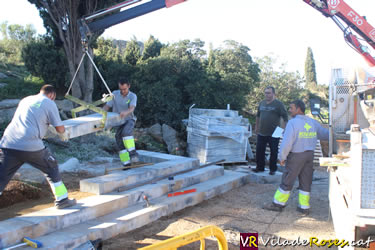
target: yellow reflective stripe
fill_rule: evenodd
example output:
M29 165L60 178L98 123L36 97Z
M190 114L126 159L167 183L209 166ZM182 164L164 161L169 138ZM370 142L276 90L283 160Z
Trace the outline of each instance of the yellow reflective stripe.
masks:
M123 164L131 163L130 162L130 158L129 153L126 149L121 151L120 150L119 155L120 159Z
M310 194L307 192L300 191L299 194L299 201L300 207L306 209L310 207L309 202L310 198Z
M63 182L56 182L58 183L54 183L54 186L53 191L55 195L57 201L61 200L68 197L68 192Z
M311 139L316 137L317 135L317 133L315 132L299 132L299 133L298 137L300 138Z
M123 141L125 148L129 151L131 151L135 149L135 144L134 137L132 136L126 136L128 137L123 137Z
M275 193L274 198L274 202L281 205L285 205L289 198L290 194L290 192L284 191L279 188L278 188L276 192Z

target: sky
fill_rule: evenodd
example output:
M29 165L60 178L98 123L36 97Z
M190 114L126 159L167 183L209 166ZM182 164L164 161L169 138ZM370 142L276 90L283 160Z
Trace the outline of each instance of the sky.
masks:
M169 8L165 8L108 28L102 35L106 38L128 40L134 37L143 42L151 35L158 39L163 43L171 43L186 39L194 40L198 38L206 43L206 49L210 43L215 48L222 46L224 40L234 40L250 48L250 55L254 57L273 56L279 64L286 64L286 70L293 72L298 71L303 75L306 56L308 46L312 49L316 66L317 79L319 84L329 84L331 68L339 68L368 67L360 55L348 46L344 40L342 31L330 20L301 0L190 0ZM26 0L15 0L9 1L1 0L0 23L6 21L10 24L33 24L40 34L46 33L42 21L35 7ZM345 2L361 15L366 16L368 22L375 27L375 0L346 0Z

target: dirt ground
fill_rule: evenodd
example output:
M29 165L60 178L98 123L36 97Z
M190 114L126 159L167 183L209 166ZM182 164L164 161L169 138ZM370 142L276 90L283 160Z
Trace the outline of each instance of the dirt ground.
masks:
M172 215L161 219L131 232L122 234L103 242L103 249L136 249L176 236L193 231L208 225L216 225L222 229L228 242L229 249L238 250L240 246L240 233L257 233L265 240L270 239L276 242L279 236L281 241L285 240L310 239L310 237L316 237L320 239L334 239L335 236L332 223L329 219L328 188L328 175L323 172L313 183L311 203L312 209L310 215L304 217L296 211L298 192L294 190L286 208L281 212L266 211L261 208L263 204L271 202L278 183L268 184L251 183L211 199L193 207L187 208ZM259 249L326 249L325 247L309 246L290 247L280 246L268 246L260 246ZM217 242L215 238L206 238L206 249L217 249ZM196 242L178 249L199 249L199 242Z
M222 229L228 242L229 249L239 249L240 243L240 233L257 233L265 240L269 239L277 240L279 236L281 240L295 240L299 237L307 240L311 237L317 237L321 239L334 239L334 230L328 215L328 175L320 173L320 177L313 182L311 202L312 212L308 217L302 217L296 210L298 191L293 191L287 207L283 212L272 212L263 210L261 205L272 201L273 195L279 183L265 184L251 183L206 201L196 206L187 208L172 215L160 219L143 227L127 233L121 234L114 238L103 241L103 249L136 249L176 236L187 233L208 225L216 225ZM12 180L0 199L0 203L3 208L0 209L0 220L6 219L38 210L53 206L53 196L48 185L31 185ZM88 174L83 172L78 174L70 173L63 173L63 179L69 191L69 196L79 200L92 194L79 192L79 180L92 177ZM217 240L213 237L205 239L206 249L217 249ZM259 247L259 249L301 249L305 247L268 246ZM178 249L199 249L199 242L196 242ZM230 169L238 168L234 166L225 168ZM19 203L18 199L26 199ZM251 171L245 168L244 171ZM323 246L318 249L325 249Z
M54 197L48 184L29 184L15 180L11 180L0 197L0 220L3 220L40 210L54 206ZM93 195L92 194L79 191L79 180L94 177L86 172L81 172L77 173L62 173L62 179L68 190L69 196L70 198L74 198L78 200Z

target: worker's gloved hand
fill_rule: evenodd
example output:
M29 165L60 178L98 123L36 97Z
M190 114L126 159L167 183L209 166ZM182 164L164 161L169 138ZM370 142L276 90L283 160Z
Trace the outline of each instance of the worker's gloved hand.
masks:
M68 141L70 137L67 131L66 132L66 129L64 133L60 133L58 134L60 139L63 141Z
M45 136L45 138L52 138L56 137L57 133L58 134L56 130L53 126L49 125L48 128L47 132Z

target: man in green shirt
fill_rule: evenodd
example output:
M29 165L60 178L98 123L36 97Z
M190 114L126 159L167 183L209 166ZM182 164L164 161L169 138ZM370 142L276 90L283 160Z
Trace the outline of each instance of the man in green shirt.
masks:
M273 86L268 86L265 90L265 99L260 102L257 113L255 131L257 135L256 156L256 161L257 165L256 169L253 169L253 172L264 172L265 162L265 150L268 143L270 150L270 170L269 174L274 175L277 169L277 164L278 146L280 138L271 137L275 130L280 124L280 118L282 117L285 124L288 120L288 115L283 103L276 99L275 94L275 90ZM282 127L286 127L284 123Z

